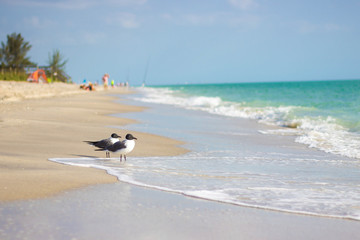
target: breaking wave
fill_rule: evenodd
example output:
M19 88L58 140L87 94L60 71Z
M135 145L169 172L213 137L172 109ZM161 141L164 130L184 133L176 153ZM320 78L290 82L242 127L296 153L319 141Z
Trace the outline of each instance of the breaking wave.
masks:
M143 94L135 99L143 102L173 105L182 108L204 111L213 114L231 117L236 117L256 120L260 123L274 125L280 128L276 130L266 131L260 131L264 134L270 134L291 135L296 136L296 142L308 145L309 147L316 148L329 153L338 154L348 157L355 158L360 158L360 134L356 132L352 132L337 119L330 116L317 116L312 114L317 109L307 107L295 106L252 106L247 102L242 102L224 101L221 97L215 96L211 97L205 96L192 96L179 91L172 90L168 88L138 88Z

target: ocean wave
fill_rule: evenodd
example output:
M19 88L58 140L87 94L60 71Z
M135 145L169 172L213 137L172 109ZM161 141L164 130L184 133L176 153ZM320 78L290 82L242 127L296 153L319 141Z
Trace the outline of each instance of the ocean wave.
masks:
M245 102L237 102L223 101L220 97L194 96L189 96L179 91L174 91L167 88L143 88L139 90L145 94L135 99L140 101L152 103L168 104L183 108L195 110L199 110L214 114L231 117L237 117L256 120L261 123L281 127L277 130L263 131L260 133L269 134L290 135L297 136L295 141L299 143L305 144L312 148L316 148L329 153L338 154L348 157L355 158L360 158L360 150L358 147L360 144L360 134L349 132L349 129L341 125L335 118L328 116L308 116L303 112L312 112L315 110L310 108L295 106L272 106L254 107Z
M147 88L140 90L146 94L145 95L134 99L144 102L154 103L167 104L194 110L200 110L215 114L226 116L254 119L261 121L265 123L270 123L278 125L283 125L283 119L296 107L292 106L270 107L252 107L246 106L246 102L240 103L224 101L219 97L195 96L188 96L172 90L165 88L158 89L154 88Z
M303 180L288 179L282 175L279 179L273 181L274 176L252 172L238 172L236 177L241 177L243 181L236 181L229 188L228 173L213 169L205 170L195 163L210 160L195 156L188 155L184 157L168 157L164 158L158 157L133 157L131 163L119 164L118 159L90 158L50 158L49 160L57 163L82 167L90 167L105 170L109 174L117 177L119 181L137 186L175 193L191 197L248 207L315 216L360 220L360 214L358 209L354 208L358 202L358 188L354 188L329 182L315 182ZM179 160L192 171L183 170L186 174L174 174L174 169L181 171L175 166ZM211 186L207 181L211 177Z
M306 117L301 120L299 127L302 134L296 138L296 142L302 143L307 145L310 147L319 149L329 153L337 154L353 158L360 158L360 150L358 147L360 144L360 138L359 134L350 132L348 129L338 124L334 118L330 117L323 119L313 119Z

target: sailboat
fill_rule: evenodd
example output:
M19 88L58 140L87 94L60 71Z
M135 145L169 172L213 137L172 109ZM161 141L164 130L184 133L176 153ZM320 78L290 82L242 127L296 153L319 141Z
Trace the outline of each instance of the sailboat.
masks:
M143 81L141 87L145 87L146 85L146 80L149 64L150 60L150 56L147 62L145 71Z

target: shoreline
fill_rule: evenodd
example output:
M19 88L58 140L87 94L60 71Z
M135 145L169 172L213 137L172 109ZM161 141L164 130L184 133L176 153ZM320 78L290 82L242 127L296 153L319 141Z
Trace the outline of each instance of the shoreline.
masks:
M0 101L0 126L2 134L0 136L0 153L2 157L0 161L0 202L5 202L17 200L36 199L52 196L67 190L80 188L91 185L117 182L116 178L98 169L67 166L48 161L49 158L60 157L105 157L104 152L96 152L93 147L82 142L86 140L97 140L109 137L114 131L124 137L127 132L126 125L136 122L137 120L114 117L110 114L140 111L144 108L114 102L119 99L114 94L126 94L130 92L123 88L116 88L105 91L87 92L83 90L75 91L69 91L68 84L57 84L55 95L47 94L49 84L36 84L38 94L35 98L32 91L30 98L23 96L15 101ZM155 142L157 146L156 156L169 156L182 154L188 151L180 146L183 142L151 134L131 131L138 139L136 149L128 156L149 156L154 155L147 146L149 142ZM23 87L34 86L33 83L22 83L17 86L17 93ZM5 88L4 82L0 81L1 94ZM121 130L110 126L120 126ZM71 85L71 90L78 86Z
M130 181L124 180L118 180L115 184L120 184L129 185L129 187L136 189L143 189L149 191L162 192L165 194L171 194L176 195L180 197L188 198L201 201L221 204L230 206L236 208L235 207L252 209L260 211L272 212L280 214L286 214L295 216L312 217L317 218L338 220L351 221L360 223L360 220L356 218L345 216L341 216L321 214L311 213L312 212L286 210L278 208L265 207L253 205L243 204L230 201L218 200L189 194L174 190L151 186L143 184L135 183ZM58 158L51 158L50 161L60 164L66 165L70 165L70 164L63 162L61 158L57 159ZM81 163L78 166L75 162L70 166L75 166L81 168L88 168L88 166L81 165L87 163ZM108 174L118 178L118 176L111 172L109 172L109 169L104 169ZM89 168L99 169L103 169L92 166Z
M43 199L24 201L16 201L0 205L0 212L2 216L0 220L0 238L5 239L40 239L44 238L61 239L118 239L120 235L122 239L247 239L266 239L270 240L289 239L299 240L306 239L325 239L329 240L344 239L356 239L359 233L359 223L355 221L339 219L317 217L279 212L219 203L211 201L182 196L182 195L135 186L119 182L114 184L94 185L74 191L68 191L60 195Z
M48 161L49 158L105 157L105 152L96 152L93 147L81 142L85 140L95 140L115 132L123 137L128 131L138 138L135 150L127 157L133 168L136 160L131 161L131 157L168 156L183 154L188 150L178 146L190 140L184 138L182 142L169 138L141 132L146 128L122 125L136 123L137 118L144 121L143 126L151 125L142 116L151 113L154 109L129 105L125 98L114 96L123 93L121 89L49 98L23 100L0 105L0 126L3 133L0 137L0 190L0 213L0 239L41 239L45 238L58 239L135 239L266 239L270 240L289 239L299 240L304 239L355 239L359 234L359 221L297 214L236 205L130 184L119 181L102 170L61 164ZM129 113L138 111L132 119L122 118L133 114L118 115L113 113ZM1 199L7 194L14 198L7 200ZM12 184L11 188L5 189L3 183ZM156 150L152 147L154 143L159 146ZM112 153L111 158L119 158ZM5 174L12 177L5 179Z

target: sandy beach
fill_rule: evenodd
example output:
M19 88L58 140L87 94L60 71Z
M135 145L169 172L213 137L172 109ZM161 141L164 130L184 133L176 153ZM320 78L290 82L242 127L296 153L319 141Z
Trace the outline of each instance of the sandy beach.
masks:
M37 85L26 83L16 83L0 82L0 124L1 128L0 143L0 235L0 239L239 239L267 239L271 240L286 239L324 239L328 240L343 239L357 239L360 233L359 221L294 214L240 206L195 198L184 195L151 189L117 181L116 177L107 174L102 170L64 165L49 161L48 158L105 158L105 152L96 152L93 147L85 144L83 140L96 140L108 137L113 131L123 136L129 131L138 138L136 148L128 157L130 161L128 167L134 167L135 161L131 162L131 157L182 156L188 151L184 142L166 137L132 130L127 124L136 123L136 119L119 118L117 113L132 113L143 114L145 108L131 105L125 100L115 96L132 93L124 87L106 90L99 88L94 92L79 91L77 85ZM256 141L244 134L242 143ZM269 143L269 150L277 146L276 140ZM246 131L253 131L250 126Z
M88 185L115 182L116 178L109 175L102 171L65 166L47 161L51 157L73 157L88 156L105 157L105 152L96 152L93 147L84 143L85 140L97 140L109 137L111 133L116 132L124 137L127 132L126 128L119 130L110 126L121 126L134 122L134 120L111 117L110 114L137 111L141 112L142 108L114 103L115 98L110 94L126 94L130 91L125 88L119 88L109 89L105 91L100 85L96 91L91 92L80 90L78 85L57 83L53 84L36 84L24 82L14 82L0 81L0 126L1 130L0 141L0 201L41 198L56 194L66 190L83 187ZM179 146L181 142L163 137L137 132L132 132L139 140L136 148L130 156L149 156L153 154L161 156L179 154L187 151ZM148 149L147 143L151 141L156 144L156 151Z

